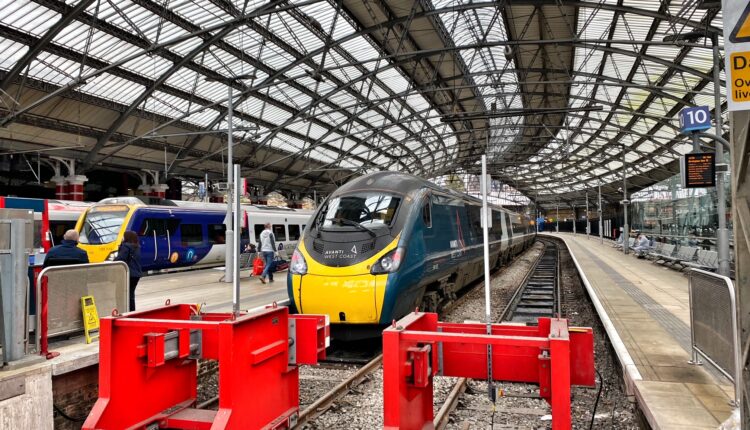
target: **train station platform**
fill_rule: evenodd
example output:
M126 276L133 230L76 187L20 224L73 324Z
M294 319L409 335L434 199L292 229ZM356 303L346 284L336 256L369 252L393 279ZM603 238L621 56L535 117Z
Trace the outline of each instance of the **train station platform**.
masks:
M232 284L219 281L223 273L215 269L198 270L155 275L142 278L136 289L136 306L139 311L163 306L168 299L173 304L201 304L206 312L223 312L232 310ZM98 363L98 343L86 344L82 337L51 343L51 349L62 354L49 362L53 365L53 374L65 373ZM245 276L241 276L241 309L250 309L287 299L286 284L286 273L279 273L276 282L263 284L256 279Z
M730 414L734 390L731 382L707 366L696 366L689 364L691 344L688 278L682 273L630 255L625 255L607 242L601 244L598 237L572 234L542 233L563 240L567 246L596 308L622 366L628 394L633 396L651 427L656 430L696 429L716 429Z
M0 371L0 417L8 417L14 428L31 428L43 430L77 428L59 414L52 415L54 407L64 411L67 415L77 417L86 416L98 394L99 341L87 345L82 335L67 339L51 339L49 350L60 354L49 360L42 359L33 365ZM219 282L223 273L215 268L190 271L155 275L142 278L136 290L136 305L139 310L160 307L169 299L171 303L204 304L204 309L209 312L232 311L232 283ZM241 309L250 309L274 302L280 302L287 299L286 286L286 272L281 272L274 283L262 284L255 278L249 278L245 273L241 278ZM4 428L2 419L0 419L0 429Z
M231 311L232 307L232 283L219 282L224 271L216 269L203 269L205 270L188 271L157 275L142 278L136 290L136 304L139 309L148 309L164 305L165 299L170 299L172 303L191 303L198 304L205 303L205 310L212 312ZM263 284L257 278L249 277L244 271L240 277L241 293L241 309L248 309L287 299L286 284L286 272L276 273L274 283Z

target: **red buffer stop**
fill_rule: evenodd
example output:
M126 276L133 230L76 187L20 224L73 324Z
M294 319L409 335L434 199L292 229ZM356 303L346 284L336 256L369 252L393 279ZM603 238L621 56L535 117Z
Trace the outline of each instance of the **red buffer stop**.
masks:
M82 429L133 429L156 428L193 429L287 429L295 424L299 406L298 365L313 364L324 358L330 331L326 317L313 315L289 315L287 307L270 307L256 313L235 316L230 313L198 313L192 305L171 305L160 308L101 319L100 340L99 397ZM219 411L195 409L198 359L219 360Z
M540 396L551 404L553 430L571 429L570 392L572 385L595 386L593 329L568 327L566 319L539 318L537 326L523 326L507 324L493 324L491 335L486 334L486 324L439 323L437 314L416 312L406 316L383 332L384 429L421 430L433 428L433 376L437 375L487 380L487 346L492 344L492 380L533 383L539 384Z

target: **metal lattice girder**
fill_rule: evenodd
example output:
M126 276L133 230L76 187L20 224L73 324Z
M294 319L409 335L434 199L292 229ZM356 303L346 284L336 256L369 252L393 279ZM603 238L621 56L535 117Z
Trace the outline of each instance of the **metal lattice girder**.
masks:
M80 20L145 49L151 45L149 41L128 33L86 14L78 14L77 16ZM195 64L188 63L204 49L198 49L182 58L176 55L162 52L167 58L176 63L182 63L196 71L208 77L215 78L219 76L215 71L208 70ZM141 5L159 13L161 17L168 18L179 23L188 30L196 32L201 28L179 19L179 17L153 2L143 1ZM68 7L63 3L52 0L37 0L41 3L51 8L69 13ZM256 91L249 94L289 111L295 110L275 100L266 98L262 93ZM221 37L212 36L203 47L207 48L215 44L228 50L232 49L221 43ZM146 85L149 89L144 94L145 98L156 89L164 89L163 83L155 82L150 82ZM89 159L88 164L93 163L93 159L104 146L104 143L98 142ZM243 21L238 21L221 31L225 34L232 30L233 26L244 25ZM165 80L180 68L176 67L165 73ZM227 109L223 108L222 113L217 119L217 121L223 117ZM250 117L249 119L254 122L263 123L259 119ZM266 67L265 72L273 73L272 69ZM238 84L238 89L242 90L247 88ZM294 137L305 139L301 134ZM238 111L237 116L243 117L242 113ZM126 119L128 115L123 115L122 122ZM102 64L99 68L107 67ZM190 96L180 95L185 98ZM269 128L274 125L268 124ZM261 65L257 62L256 66ZM113 125L122 125L115 123Z
M660 1L656 7L587 1L525 0L471 2L462 0L312 0L264 2L217 0L165 3L153 0L103 1L17 0L0 12L0 41L10 59L0 63L4 126L49 114L45 127L72 116L60 114L111 100L120 106L115 117L97 116L79 125L100 132L87 164L108 163L136 147L157 152L160 144L150 136L194 129L209 133L164 140L161 146L176 156L172 168L219 169L222 145L219 132L224 127L227 99L214 93L224 85L206 86L204 81L256 71L257 78L234 81L236 117L240 127L259 126L255 137L237 136L244 144L238 153L247 171L269 179L268 186L340 181L366 171L395 168L431 177L449 172L474 172L478 155L486 152L495 176L542 202L561 197L574 202L598 183L614 195L620 172L625 170L637 189L675 171L675 159L688 148L676 131L676 114L682 107L712 103L711 63L706 37L720 36L717 8L697 9L695 2ZM688 42L665 42L661 37L691 31ZM58 88L39 98L39 81ZM122 86L121 94L107 89L105 82ZM604 107L605 112L585 111L593 104Z

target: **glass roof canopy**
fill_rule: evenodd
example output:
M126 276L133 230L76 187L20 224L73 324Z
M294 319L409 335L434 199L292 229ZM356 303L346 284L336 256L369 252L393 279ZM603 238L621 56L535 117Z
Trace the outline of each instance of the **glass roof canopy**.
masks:
M2 139L34 140L36 129L60 131L60 122L88 130L82 158L83 170L118 156L158 160L166 147L175 168L221 171L221 136L227 128L228 86L232 85L235 139L248 144L235 151L247 175L262 177L267 186L307 187L322 180L339 184L350 176L387 168L433 177L455 172L478 172L478 155L488 153L491 174L537 201L574 200L601 184L613 196L622 176L624 154L628 179L637 189L672 175L676 158L692 148L678 132L677 112L685 106L714 105L712 34L721 46L721 10L700 8L701 1L610 0L570 1L517 0L510 2L455 0L410 1L400 0L260 1L256 0L6 0L0 10L0 90L0 124L14 133L0 133ZM79 105L91 99L119 106L113 114L85 116ZM691 32L695 35L682 43L663 42L663 37ZM67 104L59 109L48 108L53 101ZM47 91L25 94L26 87Z

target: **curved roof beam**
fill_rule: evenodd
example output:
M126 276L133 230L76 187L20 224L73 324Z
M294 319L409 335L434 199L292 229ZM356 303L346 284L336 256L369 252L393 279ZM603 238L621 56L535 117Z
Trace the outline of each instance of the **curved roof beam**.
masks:
M200 28L193 24L165 8L149 0L132 0L156 15L169 20L187 31L195 32ZM245 24L252 30L281 48L296 58L300 58L302 54L272 32L252 20L248 20ZM227 43L219 42L217 46L238 58L249 63L260 70L270 75L275 74L276 70L250 55ZM296 82L296 78L284 80L288 85L315 100L319 95L303 85ZM233 5L217 0L211 0L228 13L238 19L240 13ZM351 117L363 126L370 126L370 124L357 117L345 111L344 116ZM319 65L311 58L304 63L314 70L319 70ZM292 13L297 9L297 5L286 5L287 1L282 1L288 8L284 9L288 13ZM353 89L348 89L349 94L364 101L361 94ZM338 79L329 71L325 71L326 78L338 83ZM330 124L314 119L315 124L327 129L330 128ZM390 117L389 112L377 111L386 118ZM233 86L240 91L248 87L239 85ZM259 149L265 146L265 138L257 148ZM248 96L243 92L239 99L243 99ZM385 136L392 142L398 142L389 136ZM337 106L328 100L326 103L334 107ZM250 159L246 156L241 164L245 163ZM220 114L219 121L224 118L224 114ZM413 136L415 134L410 130L405 130ZM284 109L293 113L295 111ZM255 93L254 97L259 98Z
M91 4L95 0L80 0L78 4L67 13L63 14L61 17L34 45L30 46L28 50L21 59L19 59L6 75L0 84L0 90L7 90L19 75L54 38Z

